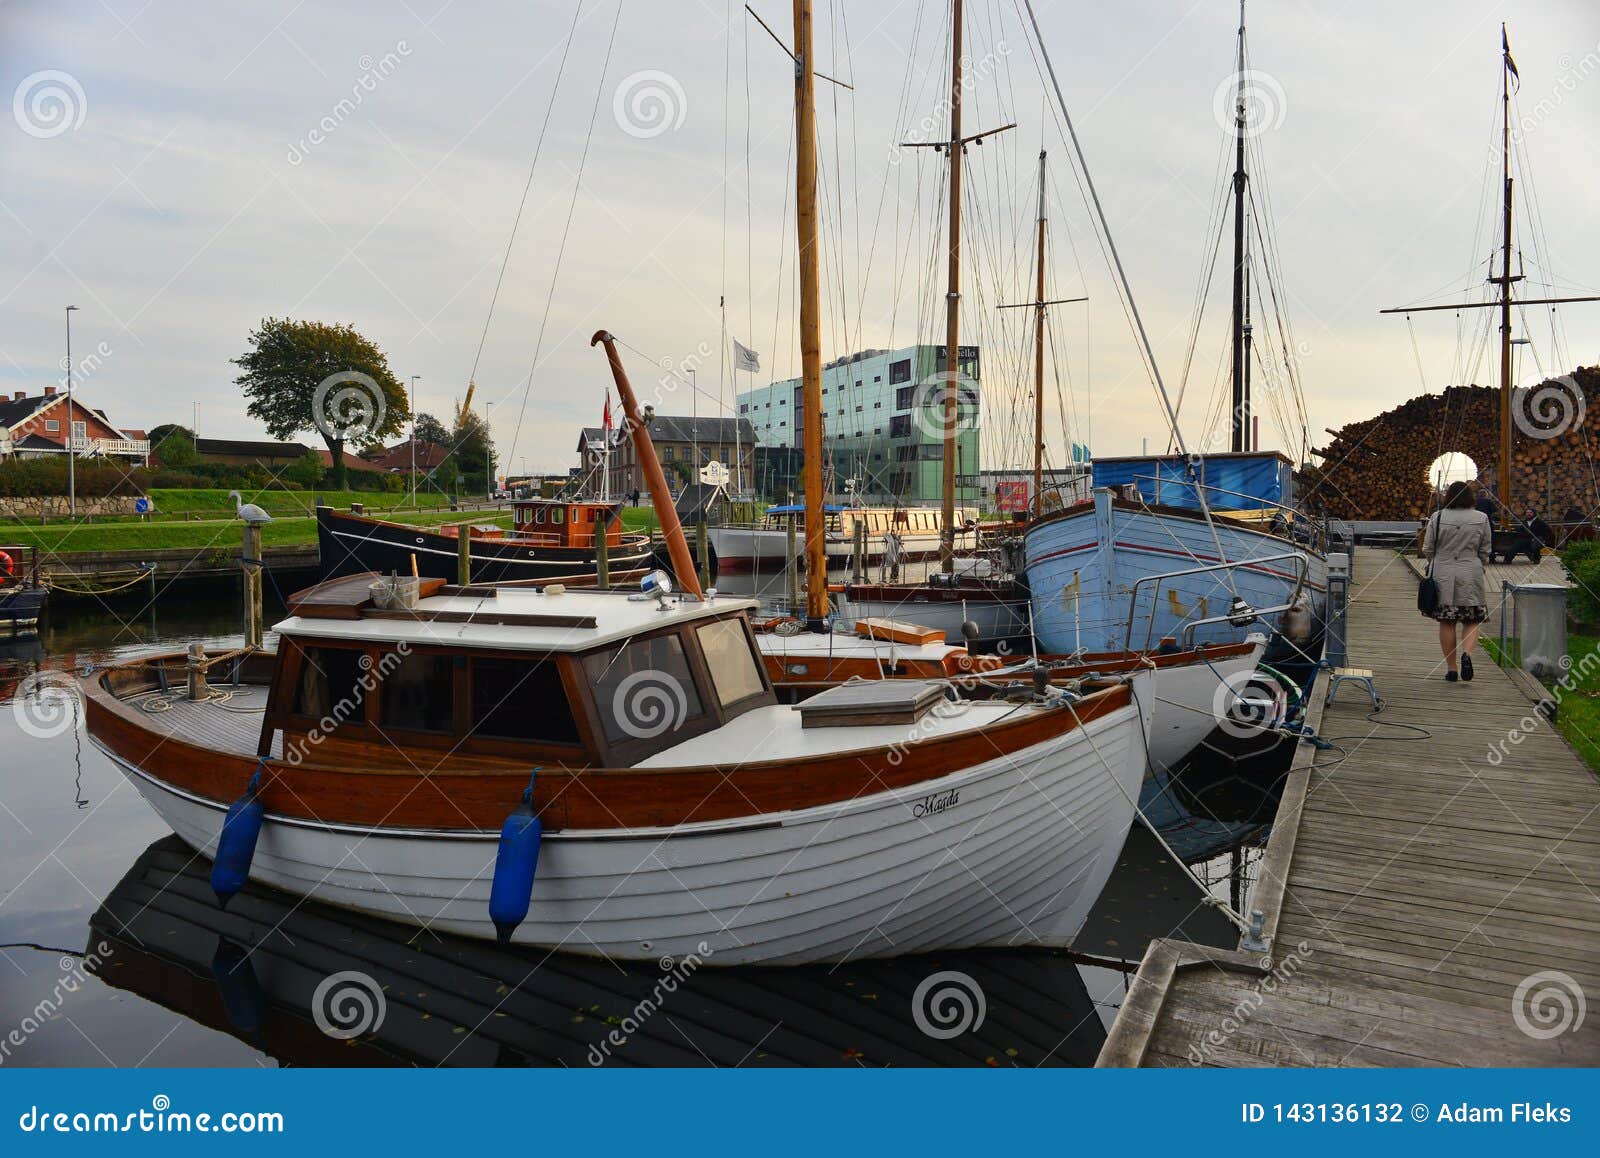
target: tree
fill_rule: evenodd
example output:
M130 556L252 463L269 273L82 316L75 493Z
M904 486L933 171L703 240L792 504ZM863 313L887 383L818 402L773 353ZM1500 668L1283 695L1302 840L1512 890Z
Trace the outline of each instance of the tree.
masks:
M289 481L295 482L306 488L316 487L321 481L326 471L321 457L317 452L308 450L296 462L282 470L282 477Z
M159 427L151 433L152 454L157 456L163 466L177 470L196 465L200 460L192 435L184 427L168 426L163 434Z
M315 431L323 438L332 458L333 488L345 489L344 447L347 441L358 447L373 445L401 431L410 413L405 389L392 373L382 350L349 326L268 317L250 336L251 349L233 362L244 370L235 380L250 401L246 412L262 422L273 437L285 440L299 433Z
M418 442L430 443L448 449L452 443L450 433L441 421L431 414L424 412L418 414L415 420L415 437Z
M465 486L472 486L479 494L487 492L492 477L494 456L492 442L487 427L479 416L467 410L459 416L454 434L446 445L453 449L452 457L458 466Z

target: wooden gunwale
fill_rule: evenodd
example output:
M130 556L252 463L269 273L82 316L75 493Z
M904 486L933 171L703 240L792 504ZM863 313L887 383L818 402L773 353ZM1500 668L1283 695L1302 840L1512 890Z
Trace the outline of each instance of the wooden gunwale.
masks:
M985 730L884 747L842 752L825 758L797 757L703 766L646 768L546 765L537 774L534 796L546 828L552 831L662 827L754 817L829 804L917 784L1057 738L1132 703L1130 688L1122 684L1090 695L1068 710L1025 712ZM475 832L496 831L527 783L532 761L397 747L376 728L376 739L363 743L326 741L323 747L339 764L264 759L262 798L269 814L315 823ZM86 726L94 741L121 761L161 783L223 807L242 792L259 760L254 756L216 751L152 728L142 712L116 697L108 688L117 669L83 678ZM179 656L158 657L176 664Z

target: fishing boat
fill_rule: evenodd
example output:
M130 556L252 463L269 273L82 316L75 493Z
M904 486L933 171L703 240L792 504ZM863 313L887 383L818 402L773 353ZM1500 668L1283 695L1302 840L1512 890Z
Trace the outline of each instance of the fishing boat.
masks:
M509 531L491 523L468 527L472 583L569 580L596 574L596 540L603 532L611 572L635 579L649 569L653 557L649 535L622 531L620 503L553 499L523 499L512 502L513 527ZM427 528L389 521L319 505L316 512L322 577L326 579L371 572L451 579L458 577L460 527Z
M1295 505L1291 459L1259 448L1252 398L1252 367L1259 361L1263 375L1282 363L1282 379L1268 378L1267 388L1280 396L1274 409L1301 405L1296 361L1281 312L1272 327L1252 325L1251 286L1265 277L1275 310L1284 297L1273 261L1254 262L1249 239L1265 233L1263 204L1250 196L1248 66L1244 0L1240 0L1230 215L1218 215L1218 230L1231 224L1233 237L1230 393L1212 407L1216 416L1227 406L1228 453L1190 453L1178 424L1178 407L1169 398L1119 264L1117 271L1171 430L1172 454L1094 460L1091 499L1036 518L1024 534L1024 565L1039 646L1055 650L1148 646L1147 640L1235 642L1264 625L1274 633L1268 657L1317 656L1326 600L1326 561L1319 527ZM1276 340L1290 348L1255 351L1254 346ZM1196 311L1196 334L1204 311Z
M212 885L223 904L250 879L333 904L452 933L629 960L709 952L718 964L795 964L958 948L1069 943L1102 887L1129 828L1144 767L1151 698L1145 671L1020 703L949 701L942 685L882 680L839 689L797 706L777 704L747 619L754 602L703 595L640 410L611 335L594 335L605 349L683 590L655 572L636 591L448 586L441 581L393 581L387 595L366 576L327 581L292 598L276 652L164 655L116 665L82 679L87 730L179 837L213 860ZM228 679L263 696L259 723L218 703L206 673L229 662ZM809 20L796 27L808 63Z
M41 577L38 547L32 546L0 546L0 639L30 634L36 630L49 593L48 586Z
M1211 455L1192 463L1170 457L1102 459L1095 462L1093 499L1035 519L1024 536L1025 570L1032 593L1032 624L1042 650L1145 648L1165 637L1188 642L1231 643L1267 627L1275 636L1269 654L1317 654L1327 597L1327 565L1318 527L1293 512L1290 462L1275 452ZM1202 505L1200 491L1215 496Z

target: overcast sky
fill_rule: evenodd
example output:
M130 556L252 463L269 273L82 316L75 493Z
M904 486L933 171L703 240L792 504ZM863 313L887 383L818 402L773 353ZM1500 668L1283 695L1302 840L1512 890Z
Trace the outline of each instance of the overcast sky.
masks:
M189 420L198 401L202 435L260 436L231 380L251 327L268 315L348 322L379 343L402 380L419 374L419 408L447 415L471 372L545 115L552 112L476 374L501 450L514 470L568 466L580 426L598 422L607 372L586 339L598 327L618 333L637 382L655 383L659 359L696 371L701 415L732 399L718 353L723 331L761 352L765 378L796 374L790 66L770 37L727 0L622 0L577 0L179 3L172 0L10 0L0 8L0 80L13 114L0 125L0 389L37 391L60 377L67 303L84 397L126 427ZM1448 382L1461 360L1451 313L1415 316L1416 352L1404 321L1376 311L1475 288L1488 247L1479 229L1497 100L1501 19L1521 71L1520 115L1548 252L1539 276L1573 293L1600 281L1600 7L1591 0L1257 0L1250 15L1251 62L1267 112L1259 142L1275 211L1276 243L1314 436ZM1229 0L1035 0L1049 49L1168 383L1181 377L1224 139L1214 97L1232 72L1237 6ZM895 144L942 135L947 0L817 0L818 69L854 84L853 92L820 83L826 254L824 355L942 338L941 157ZM983 344L992 431L1011 425L1021 310L1001 322L996 299L1028 296L1035 155L1051 153L1051 292L1091 298L1056 315L1064 399L1081 438L1106 455L1164 441L1157 406L1097 245L1014 0L969 0L967 132L1014 120L1018 128L971 153L965 327ZM1225 272L1220 270L1190 374L1184 424L1198 440L1225 342ZM1600 362L1600 305L1563 311L1568 363ZM790 4L756 0L751 4L787 42ZM1550 365L1549 320L1530 312L1539 358ZM691 410L685 387L663 409Z

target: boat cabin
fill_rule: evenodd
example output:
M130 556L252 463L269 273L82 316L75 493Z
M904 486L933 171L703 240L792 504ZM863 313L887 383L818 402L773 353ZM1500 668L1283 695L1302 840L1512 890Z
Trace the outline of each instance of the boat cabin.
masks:
M621 504L617 502L583 501L540 498L517 500L512 503L513 533L521 538L531 540L535 545L553 547L593 547L598 529L604 528L607 546L620 548L622 544Z
M354 577L327 582L293 597L290 618L277 626L280 642L262 730L260 751L279 753L291 765L386 761L400 750L419 768L465 769L490 766L628 767L775 700L748 622L746 599L698 603L618 591L450 587L436 582L415 608L379 609L363 599L363 586Z
M1292 461L1279 452L1230 452L1204 455L1195 462L1199 485L1204 488L1207 506L1216 511L1269 511L1294 508ZM1147 504L1199 511L1201 505L1185 459L1179 455L1096 458L1091 466L1093 489L1133 487Z

